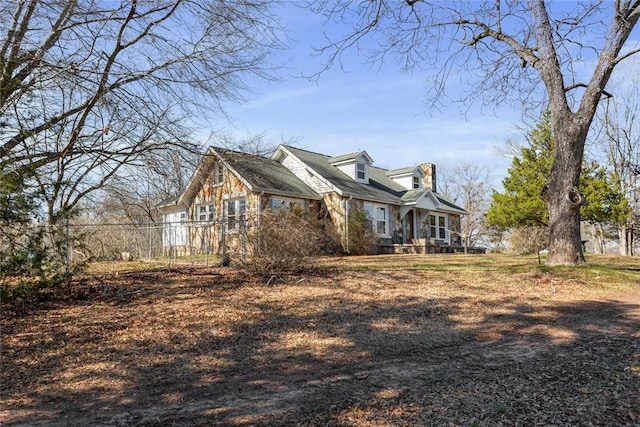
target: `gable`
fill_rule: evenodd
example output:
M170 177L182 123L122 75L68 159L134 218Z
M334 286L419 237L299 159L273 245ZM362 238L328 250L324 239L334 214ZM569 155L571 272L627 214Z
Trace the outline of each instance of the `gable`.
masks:
M274 154L274 159L285 162L287 155L294 156L308 171L308 173L313 175L326 184L326 190L333 191L344 197L354 197L360 199L373 201L397 205L402 204L399 195L382 185L375 185L376 181L372 177L373 166L369 170L369 184L360 183L354 180L332 164L332 157L290 146L281 146L278 151Z
M244 180L250 190L254 192L262 192L273 194L286 195L310 199L320 199L320 196L308 185L282 164L272 159L256 155L218 148L212 148L212 151L218 154L227 167L240 178Z
M368 184L369 182L369 167L372 165L373 161L369 155L364 151L347 154L342 156L332 157L328 159L330 164L338 169L354 180L361 183Z
M212 146L203 157L182 194L173 202L177 205L189 205L209 180L214 172L217 165L221 165L227 172L239 180L247 190L253 193L264 193L316 200L321 199L320 195L283 165L271 159L260 156Z

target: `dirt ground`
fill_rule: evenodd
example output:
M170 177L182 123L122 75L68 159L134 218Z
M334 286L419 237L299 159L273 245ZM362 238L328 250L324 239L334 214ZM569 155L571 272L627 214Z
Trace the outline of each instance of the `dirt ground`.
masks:
M30 309L2 308L1 426L286 426L290 425L355 426L437 425L484 426L583 425L640 426L640 285L624 290L599 290L597 284L563 280L536 270L515 274L506 282L485 268L475 276L418 269L326 269L320 273L263 279L238 269L181 267L168 272L164 269L86 275L73 285L74 299L47 303Z

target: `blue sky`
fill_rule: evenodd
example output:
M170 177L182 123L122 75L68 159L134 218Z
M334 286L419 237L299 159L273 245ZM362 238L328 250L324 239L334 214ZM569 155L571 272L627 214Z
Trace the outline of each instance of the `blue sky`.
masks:
M277 83L265 83L257 86L248 103L227 109L232 121L223 131L240 140L250 135L264 135L266 141L274 144L293 141L295 146L330 155L338 155L365 149L374 160L376 166L392 169L428 162L450 169L455 162L465 162L489 167L491 184L498 188L512 160L499 152L509 138L524 141L522 112L508 106L484 112L475 107L463 115L460 104L449 103L440 111L427 110L425 99L425 76L417 72L408 75L392 64L373 70L353 49L344 58L343 67L335 66L321 74L317 81L301 77L322 70L324 59L314 56L312 47L323 46L321 18L296 8L283 10L283 23L290 31L292 49L278 53L278 58L288 65L279 74L281 81Z

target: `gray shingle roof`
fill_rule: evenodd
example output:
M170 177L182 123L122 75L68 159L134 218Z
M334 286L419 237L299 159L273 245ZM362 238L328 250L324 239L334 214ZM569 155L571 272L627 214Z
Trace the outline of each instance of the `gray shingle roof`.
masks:
M319 199L320 197L314 190L297 177L288 169L280 163L274 160L260 156L217 147L211 149L216 153L248 183L253 191L258 192L263 191L267 193L297 196L312 199Z
M411 167L406 167L398 169L384 171L387 176L394 176L406 174L409 174L415 171L418 167L419 166L409 166Z
M285 146L289 151L337 188L346 196L351 196L362 199L376 201L398 205L402 204L401 196L406 190L400 185L385 175L385 170L371 166L369 168L369 184L360 183L354 180L339 169L330 164L337 158L289 146Z
M416 169L416 166L389 171L385 169L369 166L369 184L360 183L354 180L332 164L338 159L354 157L354 153L342 156L333 157L290 146L284 146L285 148L341 191L346 196L351 196L362 199L398 205L416 202L426 190L425 188L408 190L390 177L404 172L409 173ZM466 214L466 211L440 195L434 193L438 200L450 211Z
M434 193L437 198L441 204L447 206L448 210L456 212L463 214L468 214L468 212L464 209L456 205L452 202L444 197L436 193Z

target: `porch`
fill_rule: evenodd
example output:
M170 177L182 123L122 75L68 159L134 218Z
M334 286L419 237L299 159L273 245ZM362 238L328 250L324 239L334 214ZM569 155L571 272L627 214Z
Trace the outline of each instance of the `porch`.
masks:
M419 238L413 239L411 243L406 243L402 244L394 243L392 239L381 239L378 245L378 254L427 254L450 253L486 254L486 248L480 247L466 247L459 245L451 245L442 240L437 239Z

